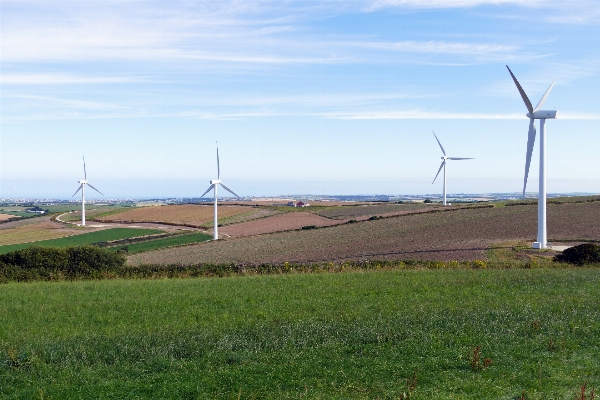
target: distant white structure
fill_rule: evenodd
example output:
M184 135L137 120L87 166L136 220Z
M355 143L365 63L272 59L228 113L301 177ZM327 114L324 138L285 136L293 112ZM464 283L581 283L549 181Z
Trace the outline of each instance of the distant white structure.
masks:
M220 181L220 168L218 148L217 146L217 158L218 176L218 180L211 180L209 188L199 197L203 197L206 194L212 189L214 189L214 232L213 239L218 241L218 225L217 202L217 187L220 185L239 199L240 197L230 189L226 185Z
M506 66L527 108L528 112L526 115L530 120L528 135L525 170L523 192L524 197L536 134L534 119L540 119L540 150L539 181L538 204L538 226L537 241L533 243L532 247L538 249L547 248L546 206L546 189L545 166L545 119L555 119L559 112L555 110L540 110L552 90L555 80L550 86L537 105L534 109L526 94L516 78L508 66Z
M440 147L442 151L443 155L441 158L442 162L434 179L432 183L433 185L443 167L444 170L443 183L443 205L447 205L446 198L446 164L447 160L464 160L472 159L474 158L469 158L447 157L446 153L435 133L433 132L434 136Z
M303 201L293 202L295 201L291 201L286 204L286 205L292 207L309 207L310 205L310 204L302 202Z
M83 155L84 176L84 180L77 181L80 185L76 192L74 193L72 197L74 197L81 189L82 197L82 213L81 226L85 226L85 186L87 185L99 193L104 196L101 192L91 185L87 180L86 168L85 163L85 159Z

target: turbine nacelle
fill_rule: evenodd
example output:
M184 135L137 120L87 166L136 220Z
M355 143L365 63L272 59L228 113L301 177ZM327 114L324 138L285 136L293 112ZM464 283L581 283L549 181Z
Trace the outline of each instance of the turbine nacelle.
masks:
M77 182L80 184L87 184L88 183L87 180L81 180Z
M533 113L533 119L556 119L559 113L557 110L535 110ZM532 118L530 113L529 112L525 115L529 118Z
M217 184L221 184L221 182L218 178L217 180L210 180L210 184L212 185Z

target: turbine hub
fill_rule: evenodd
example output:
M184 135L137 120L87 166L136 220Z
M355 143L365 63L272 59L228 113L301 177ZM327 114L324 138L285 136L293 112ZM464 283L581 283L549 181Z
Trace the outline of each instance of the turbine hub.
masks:
M212 180L211 179L210 184L220 184L221 182L221 181L217 179L218 180Z
M533 114L533 119L554 119L558 116L559 112L556 110L535 110ZM528 118L532 118L530 113L525 114Z

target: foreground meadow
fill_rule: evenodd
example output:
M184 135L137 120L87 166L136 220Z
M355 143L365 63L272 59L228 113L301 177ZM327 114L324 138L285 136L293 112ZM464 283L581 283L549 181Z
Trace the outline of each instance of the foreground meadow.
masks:
M0 332L0 396L7 398L318 398L402 398L403 394L415 399L515 399L574 399L586 381L589 388L600 386L600 308L596 305L600 292L600 269L563 269L495 270L414 270L166 280L127 280L5 284L0 286L1 317Z

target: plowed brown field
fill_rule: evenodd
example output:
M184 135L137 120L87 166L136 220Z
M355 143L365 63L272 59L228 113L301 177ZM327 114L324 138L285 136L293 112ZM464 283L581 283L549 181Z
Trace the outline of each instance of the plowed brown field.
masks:
M129 260L132 264L147 263L180 263L187 264L205 262L222 263L304 262L367 258L391 259L464 260L485 258L485 251L494 243L512 240L523 240L534 241L537 229L537 206L514 206L509 207L458 209L434 213L411 214L397 217L334 226L322 229L285 232L226 240L172 249L168 249L131 256ZM600 239L600 202L576 204L548 205L548 232L550 240Z
M179 225L184 225L198 227L213 221L213 214L214 210L213 205L193 205L187 204L184 205L149 206L131 209L104 217L99 221L104 222L156 222ZM255 208L240 206L219 205L218 212L219 221L238 215L247 213L250 214L257 213L261 210Z
M312 225L320 227L340 224L343 221L338 221L326 218L306 212L296 212L281 214L271 217L237 224L223 227L218 230L222 233L232 237L251 236L261 234L288 230L299 229L305 226Z

